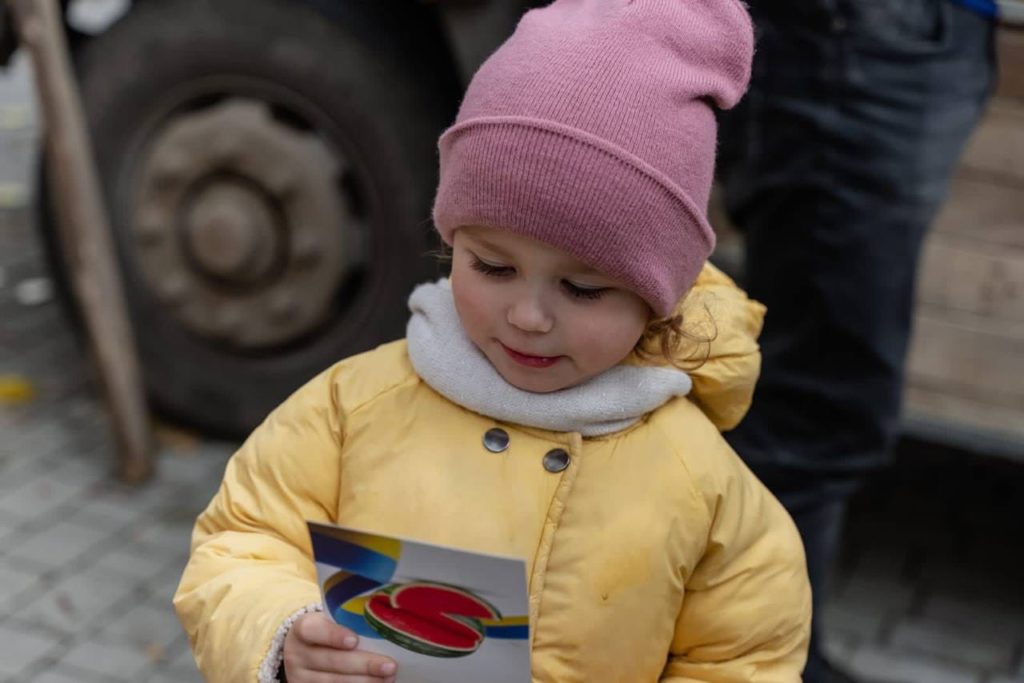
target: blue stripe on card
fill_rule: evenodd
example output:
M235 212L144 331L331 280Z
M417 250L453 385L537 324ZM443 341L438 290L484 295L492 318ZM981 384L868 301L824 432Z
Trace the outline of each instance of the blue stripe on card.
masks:
M364 547L342 540L323 535L314 530L310 533L315 557L318 563L329 565L385 583L391 580L397 566L397 560Z

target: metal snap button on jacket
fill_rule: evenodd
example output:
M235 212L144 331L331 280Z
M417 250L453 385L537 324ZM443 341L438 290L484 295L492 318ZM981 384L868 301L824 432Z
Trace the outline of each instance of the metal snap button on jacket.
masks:
M505 430L498 428L492 428L485 433L483 439L483 443L486 449L493 453L500 453L507 449L511 438Z
M557 473L564 471L568 467L570 460L569 454L564 449L554 449L545 454L543 461L543 466L548 472Z

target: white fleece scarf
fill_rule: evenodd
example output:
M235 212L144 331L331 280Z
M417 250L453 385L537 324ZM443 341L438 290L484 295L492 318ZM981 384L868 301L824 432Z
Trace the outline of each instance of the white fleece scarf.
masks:
M409 300L412 316L407 328L408 353L415 370L428 385L451 401L473 411L500 421L555 431L578 432L585 436L596 436L624 429L673 397L687 395L693 384L686 373L674 368L618 365L580 385L550 393L537 393L521 390L507 383L465 333L458 316L449 282L441 280L416 287Z

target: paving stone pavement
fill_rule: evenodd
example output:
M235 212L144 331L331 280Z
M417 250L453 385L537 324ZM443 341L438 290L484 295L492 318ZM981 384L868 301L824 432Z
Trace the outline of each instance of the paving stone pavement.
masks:
M206 440L169 429L158 432L160 473L152 482L134 489L117 484L112 477L113 446L95 377L81 343L55 296L43 250L32 223L30 206L38 136L28 65L19 58L0 78L0 376L29 380L36 396L25 404L0 404L0 682L39 683L158 683L202 681L169 600L187 558L190 525L215 490L234 445Z
M21 405L0 404L0 681L27 683L184 683L201 680L169 601L186 558L191 523L213 492L234 446L169 429L160 431L159 471L154 481L133 490L112 481L112 442L89 362L59 303L46 292L49 274L27 204L36 132L22 64L0 82L0 376L21 376L34 384L35 398ZM923 444L904 444L895 466L856 497L829 607L829 649L836 659L867 680L900 683L1024 683L1024 467L976 455L967 455ZM35 283L37 304L25 304L25 282Z
M0 681L101 683L128 682L199 681L184 634L169 603L186 558L192 521L216 488L233 444L204 440L179 432L163 429L159 451L160 474L153 481L134 490L112 480L113 446L90 364L59 303L53 298L33 306L19 303L19 284L49 275L25 206L0 209L0 376L24 378L33 385L36 397L23 405L0 405Z

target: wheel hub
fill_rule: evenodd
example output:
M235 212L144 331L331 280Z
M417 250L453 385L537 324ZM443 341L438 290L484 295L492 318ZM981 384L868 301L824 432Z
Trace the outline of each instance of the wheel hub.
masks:
M144 277L160 301L169 307L180 323L193 332L242 349L263 349L287 343L315 329L330 315L337 289L351 271L367 261L364 226L340 189L344 165L321 138L276 120L267 105L253 100L231 99L195 113L179 115L160 131L143 155L134 200L135 253Z
M184 228L187 250L199 268L211 277L238 285L250 285L268 277L281 247L273 209L265 197L237 181L221 180L204 189L187 207Z

